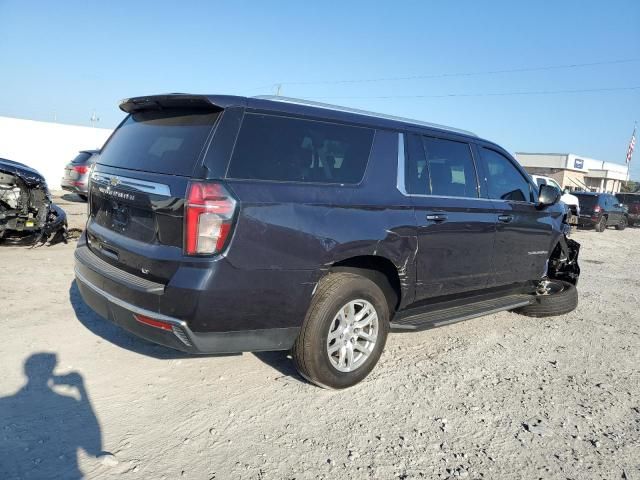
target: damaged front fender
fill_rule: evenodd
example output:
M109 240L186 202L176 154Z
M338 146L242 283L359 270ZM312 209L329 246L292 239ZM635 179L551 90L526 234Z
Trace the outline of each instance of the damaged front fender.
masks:
M34 169L20 163L0 158L0 243L18 245L27 245L52 244L67 241L67 221L65 212L52 202L44 177Z
M549 260L547 277L554 279L563 280L575 285L577 285L580 274L580 268L578 263L578 259L580 247L579 243L562 235Z

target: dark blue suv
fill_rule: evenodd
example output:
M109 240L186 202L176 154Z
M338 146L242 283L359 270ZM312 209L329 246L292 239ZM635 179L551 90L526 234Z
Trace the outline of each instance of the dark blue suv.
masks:
M577 307L578 244L567 238L566 214L555 189L543 185L539 190L521 166L502 148L465 131L379 114L279 97L245 97L172 94L126 99L120 106L128 115L105 145L91 174L88 223L76 250L76 280L85 302L101 315L144 339L195 354L289 349L302 376L330 389L347 387L363 379L379 359L389 331L417 331L503 310L515 310L531 316L559 315Z

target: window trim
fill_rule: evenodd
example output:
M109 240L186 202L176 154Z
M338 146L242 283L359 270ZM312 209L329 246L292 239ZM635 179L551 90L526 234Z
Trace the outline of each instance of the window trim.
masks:
M425 135L421 133L408 132L398 132L398 148L397 171L396 187L399 192L406 197L427 198L440 198L461 199L473 201L490 201L490 199L480 196L480 178L477 163L471 143L429 135ZM405 164L406 160L405 149L405 134L416 134L422 138L427 137L467 144L469 148L476 178L476 197L423 194L408 193L406 190L406 185ZM424 149L424 141L423 146Z
M532 188L534 186L532 183L531 178L524 174L521 168L507 155L495 148L492 148L478 143L479 153L480 157L483 163L483 167L485 168L485 181L487 184L487 196L489 200L505 202L517 204L536 205L536 197L537 199L536 189ZM482 159L482 149L491 151L505 158L518 172L529 186L530 200L528 201L508 200L497 198L499 199L493 199L489 198L488 185L488 173L486 170L487 164L486 160Z
M283 115L249 111L245 111L238 129L223 178L230 181L249 182L257 182L275 184L324 186L347 187L360 187L364 183L374 149L378 129L374 127L354 124L328 121L302 116ZM236 150L240 133L247 115L253 115L297 120L334 125L344 127L349 127L369 130L373 132L371 143L361 178L358 183L323 182L319 182L292 180L281 180L250 178L242 178L229 176L229 171L231 167L233 156Z

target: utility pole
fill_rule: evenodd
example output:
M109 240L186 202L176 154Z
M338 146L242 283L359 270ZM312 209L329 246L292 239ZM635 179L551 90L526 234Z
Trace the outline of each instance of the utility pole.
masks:
M276 96L280 96L282 87L282 84L280 83L275 85L276 90L275 94Z
M95 128L95 124L100 121L100 119L96 114L95 108L90 119L93 128Z

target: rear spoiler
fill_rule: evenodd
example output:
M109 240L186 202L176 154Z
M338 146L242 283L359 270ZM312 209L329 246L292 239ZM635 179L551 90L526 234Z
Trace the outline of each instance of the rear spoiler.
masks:
M182 108L212 110L217 111L233 106L246 106L247 101L246 97L218 95L199 95L179 93L146 96L134 97L122 100L118 108L127 113L131 113L144 110L161 110L167 108Z

